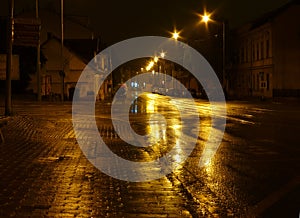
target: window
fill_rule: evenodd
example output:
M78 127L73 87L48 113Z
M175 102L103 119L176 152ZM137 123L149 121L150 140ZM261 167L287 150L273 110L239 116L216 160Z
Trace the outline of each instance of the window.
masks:
M256 77L256 90L259 90L259 74L257 74Z
M262 40L261 45L261 59L264 59L264 44Z
M266 81L267 85L266 83L267 87L267 89L268 91L270 87L269 84L270 81L268 80L270 80L269 75L270 74L266 74Z
M269 58L269 55L270 43L268 38L266 41L266 58Z
M259 57L259 43L257 43L256 48L256 60L257 60L261 59Z
M255 61L255 45L253 43L252 50L252 61Z
M260 78L263 82L264 80L264 72L259 72Z
M270 45L271 47L270 43L271 45L270 38L270 32L268 31L266 31L265 36L266 41L265 42L265 57L268 58L271 56L270 53L270 51L271 53L270 48L271 50Z

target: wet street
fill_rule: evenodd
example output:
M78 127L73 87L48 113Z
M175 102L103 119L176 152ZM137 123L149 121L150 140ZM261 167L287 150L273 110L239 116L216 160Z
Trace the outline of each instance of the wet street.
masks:
M111 104L106 102L97 102L95 106L95 118L99 133L105 143L117 156L130 161L141 162L151 161L169 155L175 166L174 171L158 179L141 182L123 181L107 175L92 165L83 153L76 139L72 121L72 102L61 103L57 102L34 102L14 101L14 114L6 125L1 128L5 141L0 146L0 217L165 217L298 217L300 209L300 149L299 144L300 134L300 103L293 101L278 102L274 101L227 101L226 129L221 143L215 155L210 159L209 150L204 147L211 133L220 134L220 126L212 125L212 117L221 118L216 107L213 114L210 103L203 100L196 100L196 109L199 113L199 126L193 126L190 122L193 118L193 111L188 110L194 102L187 99L177 99L176 103L187 109L182 115L167 97L149 93L138 100L129 110L130 127L139 135L148 135L147 140L152 146L137 147L124 142L124 137L130 141L134 137L127 127L121 125L125 118L121 115L113 118L119 121L118 129L114 129L111 118ZM196 136L196 142L187 159L182 163L185 139ZM114 175L119 175L123 178L132 176L121 168L117 168L110 162L106 162L106 170ZM199 162L201 158L205 159L205 165L200 167ZM145 175L148 171L141 168ZM174 149L178 152L169 154ZM3 104L0 109L3 115Z

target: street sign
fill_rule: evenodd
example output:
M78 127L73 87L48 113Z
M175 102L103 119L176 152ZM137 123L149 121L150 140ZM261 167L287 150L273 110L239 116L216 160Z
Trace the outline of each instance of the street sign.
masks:
M41 23L40 19L34 18L15 18L13 21L13 45L26 46L34 47L38 46L40 38L40 35Z

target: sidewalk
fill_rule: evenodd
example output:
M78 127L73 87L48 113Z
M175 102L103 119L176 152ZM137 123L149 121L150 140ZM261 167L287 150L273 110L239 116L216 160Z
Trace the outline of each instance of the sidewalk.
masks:
M37 217L114 217L149 217L153 218L164 217L192 217L187 208L188 199L181 195L179 187L174 187L170 181L165 177L159 180L141 183L134 183L117 180L102 173L91 164L84 156L76 141L71 120L71 104L42 103L45 107L41 107L41 103L27 102L25 108L23 104L14 106L16 113L2 131L7 140L0 147L0 217ZM118 140L108 135L103 133L107 140ZM121 144L115 143L113 148L121 150Z

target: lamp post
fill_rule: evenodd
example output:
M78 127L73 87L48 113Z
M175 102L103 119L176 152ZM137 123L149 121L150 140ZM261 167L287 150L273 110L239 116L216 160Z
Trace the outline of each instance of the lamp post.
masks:
M64 75L65 77L64 68L64 54L63 50L64 44L64 17L63 19L64 13L64 0L61 0L61 69L60 73L61 81L61 97L62 103L64 100Z
M36 68L37 75L36 73L37 79L37 100L40 101L41 101L41 74L40 69L41 71L40 54L40 38L39 36L37 47L37 64L36 66L37 70ZM36 0L36 19L39 19L39 0ZM40 26L39 27L40 29Z
M8 36L7 41L8 39L7 48L6 70L6 87L5 106L5 114L6 116L10 116L12 113L12 105L11 98L12 98L11 94L12 90L11 85L12 62L12 55L13 35L13 29L14 9L14 0L10 0L9 3L9 12L8 31Z
M218 23L222 25L222 86L224 91L227 92L227 85L226 71L225 67L226 61L226 35L226 25L225 21L217 21L213 20L210 18L210 14L206 13L203 14L205 15L199 15L203 18L202 19L201 21L207 24L208 22L212 21Z

